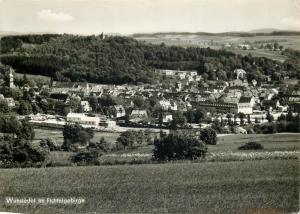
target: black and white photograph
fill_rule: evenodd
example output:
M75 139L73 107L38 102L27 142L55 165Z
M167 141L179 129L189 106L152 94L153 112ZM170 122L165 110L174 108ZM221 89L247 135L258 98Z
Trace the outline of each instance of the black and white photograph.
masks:
M251 214L300 214L300 0L0 0L0 214L49 214L148 213Z

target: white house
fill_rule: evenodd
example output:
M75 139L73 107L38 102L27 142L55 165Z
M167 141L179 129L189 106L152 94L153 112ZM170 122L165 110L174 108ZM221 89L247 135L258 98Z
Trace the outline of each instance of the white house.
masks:
M174 102L172 102L168 100L163 100L159 101L159 103L160 107L164 110L170 110L168 109L175 111L177 111L177 104Z
M125 116L126 113L124 107L121 105L115 105L111 107L111 109L112 113L115 118L119 118Z
M145 110L132 110L131 114L130 115L130 120L137 120L135 121L141 120L148 117L147 111Z
M162 122L163 120L163 123L167 123L172 121L173 119L173 118L172 114L164 114L162 120L163 118Z
M100 118L97 116L89 116L83 113L68 113L67 118L67 122L73 123L77 123L83 125L98 126L100 122Z
M237 105L237 111L238 113L251 114L253 113L253 107L255 103L255 99L252 97L246 97L242 96L239 101Z
M244 79L246 75L246 71L242 69L235 69L234 72L235 75L236 73L237 79Z
M80 103L82 108L84 112L88 112L92 110L92 109L88 101L81 101L81 103Z

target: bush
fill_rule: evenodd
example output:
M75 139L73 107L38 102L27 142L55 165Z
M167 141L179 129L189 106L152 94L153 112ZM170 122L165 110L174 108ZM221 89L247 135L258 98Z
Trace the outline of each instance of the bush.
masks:
M87 149L90 151L94 151L92 150L97 151L105 152L109 151L110 147L109 149L109 143L102 137L99 142L95 142L95 143L93 142L89 143L88 147L87 145Z
M34 147L28 140L22 139L18 139L7 137L5 138L1 138L0 141L0 161L6 164L17 163L28 163L29 165L34 163L43 162L45 161L48 153L48 151L40 147Z
M196 159L200 157L204 157L207 152L207 148L205 144L201 141L197 139L193 138L189 136L176 134L169 134L169 135L165 137L160 139L156 139L154 142L153 158L156 160L162 161L171 160L177 160L188 159L192 160Z
M100 153L95 151L82 151L76 154L72 157L72 161L75 163L86 164L97 164L98 160L99 156L100 158Z
M60 150L60 146L52 139L48 138L46 139L42 139L40 142L40 146L47 149L51 151L56 151Z
M246 143L246 144L239 147L238 149L241 150L259 150L264 149L262 145L258 143L254 142L248 142L250 143Z
M207 128L202 130L201 129L200 138L204 143L212 145L216 145L217 143L217 135L215 130L211 128Z

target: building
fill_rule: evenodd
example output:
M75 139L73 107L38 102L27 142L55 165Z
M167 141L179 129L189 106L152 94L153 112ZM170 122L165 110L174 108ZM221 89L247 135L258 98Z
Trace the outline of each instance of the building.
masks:
M15 86L14 87L14 83L13 72L12 74L13 71L10 67L9 78L9 86L10 88L14 88Z
M100 120L101 119L97 116L90 116L86 114L82 113L68 113L67 118L67 122L72 123L77 123L81 125L98 126L99 126Z
M116 121L110 120L108 120L106 116L100 116L100 124L99 122L100 126L102 126L108 128L112 128L116 127Z
M182 90L182 86L181 82L176 82L175 85L175 90L178 92Z
M210 109L219 113L237 113L237 104L233 103L228 103L210 102L201 102L201 101L196 103L196 106L205 108L209 110L211 110Z
M15 107L16 103L14 99L12 98L3 98L6 100L9 107Z
M265 100L262 102L262 106L263 105L265 110L270 111L270 112L276 110L280 105L279 101L277 100Z
M81 101L80 104L82 108L83 112L88 112L92 111L92 109L88 101Z
M237 105L237 111L238 113L251 114L253 113L253 107L255 104L255 99L252 97L248 97L242 96L239 101Z
M159 101L159 103L160 107L164 110L168 110L177 111L177 104L175 102L167 100L163 100Z
M49 100L50 99L51 99L55 101L63 102L64 103L68 103L70 99L69 95L64 93L54 93L50 94Z
M234 71L234 75L235 74L237 78L235 79L243 79L241 80L245 79L246 75L246 71L242 69L235 69Z
M126 114L126 112L123 106L121 105L115 105L110 108L111 110L111 112L113 116L113 117L117 118L124 117Z
M172 121L173 119L173 115L171 114L163 114L162 117L162 122L164 123L168 123Z
M133 121L140 121L147 118L148 116L148 114L146 110L132 110L131 114L130 115L130 120Z

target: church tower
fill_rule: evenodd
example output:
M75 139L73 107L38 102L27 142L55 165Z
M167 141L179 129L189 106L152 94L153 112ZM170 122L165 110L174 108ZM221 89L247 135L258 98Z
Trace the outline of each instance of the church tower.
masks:
M14 80L12 72L14 70L10 69L9 76L9 86L10 88L14 88Z

